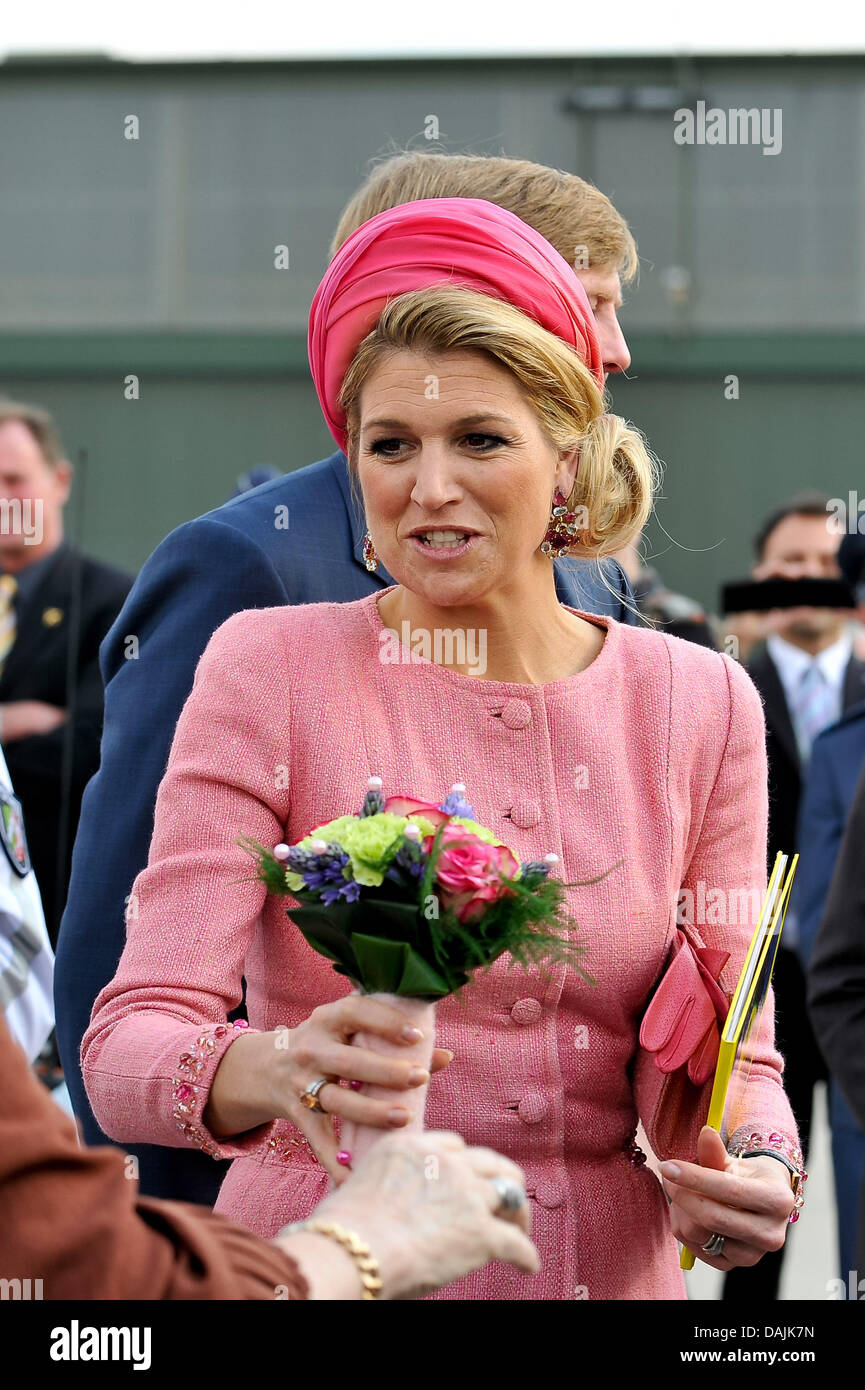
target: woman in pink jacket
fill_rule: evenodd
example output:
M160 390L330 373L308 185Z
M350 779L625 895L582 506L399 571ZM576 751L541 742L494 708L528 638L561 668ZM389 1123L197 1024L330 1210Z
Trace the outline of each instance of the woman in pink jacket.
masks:
M366 507L368 564L381 560L396 584L358 601L240 612L216 631L200 661L160 788L149 862L132 887L127 942L115 978L98 997L82 1048L84 1077L99 1124L118 1141L196 1146L234 1161L215 1208L266 1237L313 1211L339 1169L331 1116L398 1128L407 1118L399 1094L428 1075L346 1043L362 1028L397 1037L400 1021L379 1002L357 996L306 943L251 871L239 834L273 846L353 808L372 774L386 789L437 802L461 779L477 815L524 861L556 852L563 881L595 881L568 891L594 985L563 965L546 972L495 966L437 1009L437 1041L455 1056L430 1085L427 1123L508 1155L525 1170L541 1271L532 1277L496 1263L435 1295L454 1299L684 1298L676 1237L719 1270L751 1263L782 1244L794 1206L791 1172L801 1166L795 1122L782 1087L769 1004L755 1054L741 1127L723 1141L702 1127L709 1091L689 1086L658 1106L660 1072L637 1044L641 1018L671 952L680 890L733 903L765 888L767 778L762 704L747 674L730 658L648 629L631 628L559 605L552 566L561 552L596 557L618 550L643 527L652 502L653 465L638 434L602 410L603 370L590 309L579 280L551 246L513 215L479 199L417 201L372 217L338 251L313 301L309 336L313 375L328 424L349 459ZM751 925L700 925L703 942L730 955L720 983L732 990L752 929ZM676 1160L663 1188L635 1144L639 1117L660 1159ZM340 1078L394 1087L392 1107L339 1085ZM250 1028L229 1026L244 980ZM304 546L303 517L292 517L285 543ZM299 1099L312 1083L324 1080L314 1112Z

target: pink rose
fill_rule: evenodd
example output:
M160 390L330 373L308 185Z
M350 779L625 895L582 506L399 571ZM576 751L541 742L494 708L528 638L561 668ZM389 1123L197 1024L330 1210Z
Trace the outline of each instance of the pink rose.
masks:
M416 816L421 816L437 827L446 823L450 820L450 816L445 813L434 803L402 796L391 796L386 799L383 808L384 812L411 819Z
M482 916L488 905L510 892L501 882L500 875L514 876L520 865L506 845L490 845L459 825L449 824L441 833L441 851L437 865L436 882L442 893L442 900L446 908L453 908L460 922L464 923ZM423 847L429 852L433 843L433 837L427 837Z

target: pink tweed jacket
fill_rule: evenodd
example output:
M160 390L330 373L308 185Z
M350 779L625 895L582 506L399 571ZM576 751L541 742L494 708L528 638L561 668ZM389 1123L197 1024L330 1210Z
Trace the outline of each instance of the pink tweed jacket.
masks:
M460 780L477 814L523 861L557 853L564 881L587 880L623 861L597 883L569 891L594 987L564 965L547 974L498 963L437 1011L437 1041L456 1054L450 1067L430 1083L427 1122L513 1157L526 1172L542 1269L533 1277L496 1263L449 1286L438 1297L481 1299L637 1299L686 1297L661 1184L632 1151L639 1112L649 1108L653 1065L636 1067L640 1020L673 940L680 888L713 905L706 918L735 918L717 904L766 885L767 773L762 705L748 674L732 659L676 638L581 613L607 631L601 652L587 670L540 686L462 675L422 659L387 660L376 594L348 604L327 603L241 612L217 629L199 663L159 791L149 861L132 886L126 944L115 978L98 996L82 1046L83 1072L96 1117L118 1141L199 1147L234 1160L215 1208L266 1237L312 1211L330 1183L291 1124L280 1120L221 1144L200 1123L216 1066L238 1034L224 1022L246 983L251 1027L297 1026L317 1004L340 997L349 987L286 920L284 900L266 896L236 838L245 833L265 844L298 840L311 826L358 807L371 774L383 777L386 791L438 801ZM799 1137L782 1084L769 1007L749 1082L743 1123ZM732 990L752 927L698 922L704 942L732 953L721 982ZM663 1156L693 1158L698 1123L683 1118Z

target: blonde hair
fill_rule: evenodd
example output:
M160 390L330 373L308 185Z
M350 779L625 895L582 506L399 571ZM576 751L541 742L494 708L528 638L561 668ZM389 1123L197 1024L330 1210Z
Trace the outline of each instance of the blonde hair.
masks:
M651 510L659 468L640 433L620 417L605 413L603 393L575 350L506 302L466 289L441 285L401 294L388 302L373 330L362 340L344 379L338 401L346 414L347 456L355 480L362 387L376 365L395 352L406 350L436 354L468 350L480 351L511 372L531 404L541 428L554 447L564 452L579 446L580 460L575 485L569 500L572 510L584 506L589 524L578 532L574 555L597 559L617 552L640 534Z
M546 238L572 267L580 253L581 267L617 270L624 285L630 283L639 273L636 242L624 219L604 193L577 175L521 159L473 154L456 154L404 150L386 157L375 166L344 209L330 247L331 258L352 233L374 215L392 207L426 198L469 197L485 199L515 214Z

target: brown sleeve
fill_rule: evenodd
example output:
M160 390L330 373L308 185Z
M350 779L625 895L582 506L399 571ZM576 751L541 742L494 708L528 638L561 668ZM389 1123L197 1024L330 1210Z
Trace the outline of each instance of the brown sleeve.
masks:
M43 1299L306 1299L309 1287L295 1262L276 1247L225 1218L190 1204L139 1197L137 1181L127 1175L133 1162L115 1148L80 1148L74 1126L31 1073L25 1054L13 1040L0 1011L0 1232L0 1278L42 1280Z

